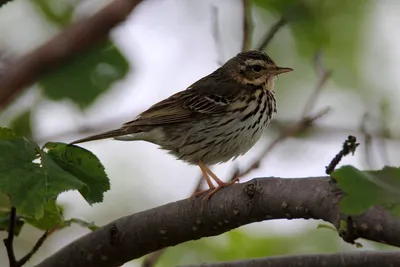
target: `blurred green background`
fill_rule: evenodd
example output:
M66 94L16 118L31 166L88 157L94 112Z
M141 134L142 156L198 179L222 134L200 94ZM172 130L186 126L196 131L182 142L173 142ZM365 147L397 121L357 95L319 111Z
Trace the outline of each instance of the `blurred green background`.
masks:
M399 164L399 115L400 79L396 72L400 59L398 48L400 44L400 2L396 0L373 1L369 0L250 0L252 30L252 47L257 47L271 26L284 16L289 22L279 30L265 51L280 65L295 68L294 72L277 80L278 114L265 136L253 150L233 163L215 166L216 174L222 177L230 176L235 168L246 168L279 133L298 119L319 78L314 63L315 54L320 53L323 66L334 72L319 95L311 114L328 106L332 111L317 121L311 129L280 144L262 161L262 166L242 179L246 181L254 177L272 176L285 177L303 177L324 175L325 167L349 134L355 134L362 144L355 156L344 160L364 170ZM12 127L16 132L42 144L48 141L68 142L84 135L116 127L129 120L153 103L183 89L240 51L243 37L243 2L239 0L148 0L141 4L132 14L127 21L112 32L110 38L64 66L50 73L22 94L0 114L0 125ZM119 217L187 197L196 186L199 170L176 160L153 145L141 142L129 144L108 140L83 145L96 154L104 164L111 180L111 187L103 203L89 207L77 192L67 192L58 198L67 218L76 217L102 225ZM156 266L169 266L289 254L347 251L358 249L343 242L334 231L316 228L320 222L301 220L279 220L248 225L219 236L186 243L166 250ZM14 0L0 8L0 76L11 58L25 54L46 41L74 21L92 14L111 1L85 0ZM75 225L55 233L27 266L31 266L89 230ZM41 233L27 225L16 241L17 256L29 251ZM361 240L364 249L393 249L387 246ZM4 247L0 252L0 263L5 266L8 262ZM123 266L140 266L141 259Z

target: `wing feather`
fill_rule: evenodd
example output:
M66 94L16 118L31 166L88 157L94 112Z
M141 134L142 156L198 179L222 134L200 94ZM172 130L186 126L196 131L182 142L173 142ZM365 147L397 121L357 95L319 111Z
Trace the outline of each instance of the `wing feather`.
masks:
M183 123L204 118L223 115L227 110L229 106L240 94L242 87L234 81L230 80L223 80L212 78L208 80L207 76L188 87L186 90L177 93L164 100L157 103L152 106L147 110L141 113L135 120L125 123L123 127L138 126L152 126L176 123Z

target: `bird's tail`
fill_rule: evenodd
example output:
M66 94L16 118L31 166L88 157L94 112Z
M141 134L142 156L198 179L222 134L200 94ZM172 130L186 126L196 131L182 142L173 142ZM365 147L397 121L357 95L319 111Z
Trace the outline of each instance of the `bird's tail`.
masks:
M77 140L70 143L71 144L75 144L80 143L97 140L109 138L114 137L123 136L121 135L126 135L126 132L121 129L117 129L113 130L105 132L91 136L80 139Z

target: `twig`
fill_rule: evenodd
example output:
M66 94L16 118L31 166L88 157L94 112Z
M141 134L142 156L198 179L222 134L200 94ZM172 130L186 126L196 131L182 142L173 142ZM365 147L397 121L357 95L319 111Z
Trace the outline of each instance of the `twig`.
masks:
M212 27L211 31L215 46L217 51L218 57L217 61L218 65L222 66L225 60L222 47L221 36L219 26L218 17L218 9L215 5L211 5L211 14L212 24L211 22Z
M9 225L8 234L7 238L3 240L4 244L5 245L9 261L10 267L18 267L17 262L14 251L13 244L15 232L16 216L16 209L15 207L11 207L10 214L10 220Z
M316 120L327 114L330 110L330 108L326 108L316 113L314 116L308 116L302 119L290 127L285 130L264 149L253 163L248 167L242 171L235 170L233 174L230 179L231 181L237 177L242 177L248 174L252 171L259 168L263 159L279 144L285 140L289 137L294 136L312 126Z
M44 242L51 233L52 232L50 232L46 230L44 233L38 240L33 247L30 252L23 257L18 261L18 266L22 266L30 260L32 256L36 253L43 244Z
M287 22L287 20L283 17L281 17L276 23L272 25L272 26L266 34L262 39L260 43L257 48L257 50L265 50L265 49L272 40L277 32L278 32L280 28L284 26Z
M311 111L314 106L319 95L323 87L332 74L332 71L325 68L322 63L322 53L318 52L315 57L315 69L319 78L319 79L315 88L308 100L302 113L302 117L304 117L308 115Z
M383 99L380 104L380 117L379 122L381 122L380 129L381 135L387 136L390 137L390 131L388 126L387 123L388 110L386 109L385 102ZM383 138L379 138L378 141L379 142L378 146L378 150L383 161L384 165L390 165L390 160L388 154L387 146L385 141Z
M356 149L359 145L359 143L357 143L357 140L355 136L349 135L347 139L343 144L342 146L342 150L334 157L326 168L326 174L330 175L334 170L344 156L346 156L350 154L354 155Z
M113 28L126 19L131 12L142 0L115 0L91 17L77 22L73 24L55 37L37 49L15 61L8 69L0 79L0 109L3 109L15 96L35 82L46 73L55 70L55 69L106 38L111 30Z
M231 177L231 180L237 177L242 177L248 174L253 170L258 169L263 159L272 151L275 146L279 144L285 140L289 137L297 135L300 132L310 128L317 119L323 116L329 112L329 108L325 108L313 116L309 116L308 114L314 107L319 94L325 84L332 73L330 70L326 70L322 65L320 52L315 58L315 67L317 72L319 76L316 87L308 100L306 105L302 113L302 117L295 123L292 126L281 132L279 136L274 140L264 149L253 163L246 169L240 172L239 173L236 169Z
M368 132L367 127L366 125L369 117L369 113L367 112L365 112L359 129L360 129L360 131L363 135L364 137L365 161L369 168L372 168L373 164L371 163L373 162L372 157L373 156L372 151L372 137L370 133Z
M252 13L251 6L251 2L248 0L242 0L243 18L242 27L243 31L243 35L241 51L247 51L251 48L252 38L252 18L251 11Z
M343 143L341 151L332 159L330 163L326 168L326 174L328 174L330 178L330 182L337 183L330 174L332 173L343 157L350 154L354 154L356 149L360 144L355 142L357 142L356 137L350 135L344 143ZM346 242L352 244L356 244L355 240L359 237L355 228L352 217L346 215L340 214L340 222L345 222L345 227L339 227L338 230L339 236ZM338 189L338 193L341 193L340 189L336 188L334 191Z

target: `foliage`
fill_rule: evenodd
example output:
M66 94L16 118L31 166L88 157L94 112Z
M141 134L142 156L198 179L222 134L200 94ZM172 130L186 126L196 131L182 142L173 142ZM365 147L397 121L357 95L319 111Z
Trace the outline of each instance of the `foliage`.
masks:
M174 266L190 264L200 264L206 262L213 262L239 260L262 257L277 255L287 255L295 253L299 253L334 252L339 250L340 244L337 239L337 234L332 231L323 231L314 229L310 230L306 230L297 234L294 233L286 236L272 236L267 231L269 223L265 223L265 234L252 234L240 229L236 229L226 233L222 236L208 238L195 241L191 241L172 248L169 248L161 258L157 266L161 267L166 266Z
M41 148L35 143L25 138L16 135L12 130L5 128L0 128L0 190L3 194L0 204L3 208L1 222L7 222L7 217L11 206L16 207L18 216L39 229L49 229L56 226L61 226L64 220L62 209L55 202L60 193L70 190L78 190L88 203L92 204L103 200L103 194L111 187L103 166L95 155L85 149L75 146L62 143L47 143ZM1 228L7 228L2 223Z
M254 0L256 6L280 16L284 16L289 22L287 26L290 30L298 52L306 60L311 63L310 59L319 51L323 52L325 60L330 69L334 69L335 74L332 78L340 87L356 89L361 81L361 74L358 67L363 37L363 28L365 20L373 3L367 0L356 0L352 1L342 0L333 1L313 0L288 0L284 1L278 0L267 1L261 0Z
M47 74L39 83L48 97L54 100L60 100L66 98L70 99L83 108L89 105L102 93L111 87L112 84L121 79L126 75L129 69L128 63L118 50L109 39L93 47L86 53L74 59L67 64L62 66L55 71Z
M39 81L39 85L43 88L45 95L51 99L55 100L70 99L81 108L86 108L101 94L107 90L116 82L124 77L129 72L129 64L121 53L111 40L107 39L93 47L88 51L73 59L69 62L61 66L54 71L48 73ZM57 0L30 0L49 22L61 28L67 26L71 23L77 2L76 0L63 1Z
M352 166L343 166L332 173L332 177L337 181L340 188L345 194L341 201L340 206L343 213L351 215L359 215L371 207L378 205L383 205L396 216L400 216L400 168L387 166L380 170L372 171L362 171Z

